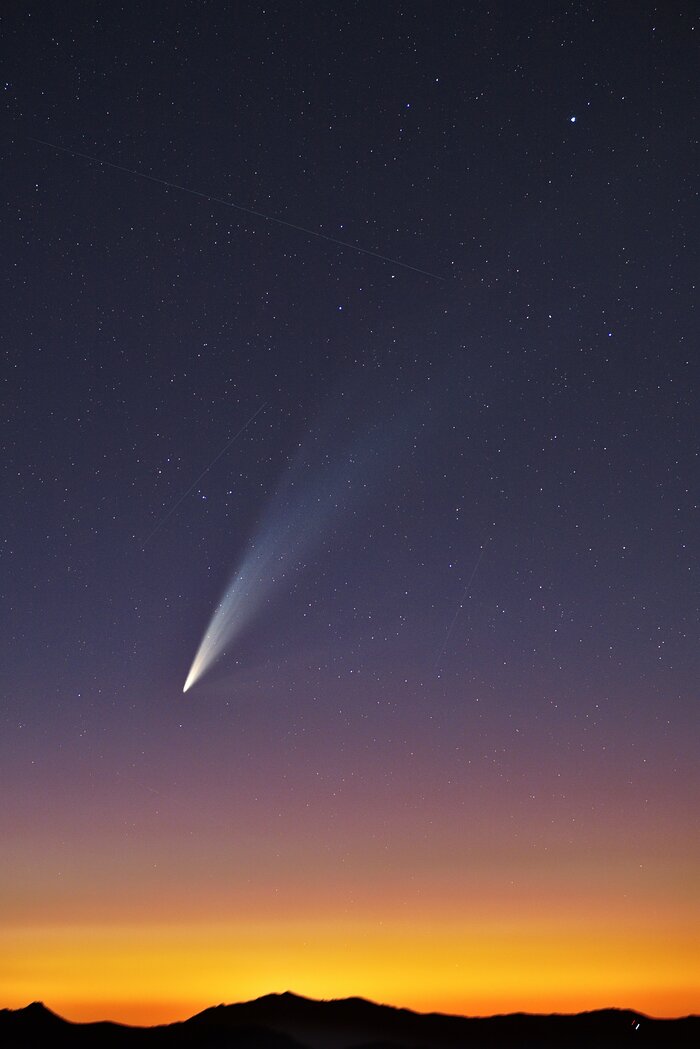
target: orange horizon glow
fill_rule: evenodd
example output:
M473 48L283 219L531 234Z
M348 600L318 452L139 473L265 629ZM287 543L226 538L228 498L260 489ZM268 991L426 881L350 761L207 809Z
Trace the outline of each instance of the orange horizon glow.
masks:
M182 1020L212 1005L244 1001L287 989L316 1000L356 996L399 1007L472 1016L514 1012L571 1013L609 1007L630 1008L650 1016L674 1018L700 1011L700 916L696 892L697 844L689 841L682 812L651 820L649 814L610 825L578 808L576 840L538 814L525 815L507 835L502 827L512 825L492 798L489 813L474 811L461 834L437 798L411 827L401 811L362 806L362 821L311 819L292 815L284 825L255 823L253 804L218 792L219 822L185 821L179 807L157 803L168 823L161 833L144 832L133 847L125 848L117 831L73 825L60 836L27 820L15 834L16 848L3 865L6 887L0 906L0 1007L20 1008L37 999L70 1021L112 1020L141 1026ZM224 832L229 805L239 823L236 834Z
M50 927L4 932L0 937L0 985L4 1007L19 1008L38 998L59 1015L74 1021L112 1020L144 1026L184 1019L214 1004L243 1001L286 990L320 1000L358 995L376 1002L428 1012L480 1015L515 1012L577 1012L606 1007L630 1008L654 1017L677 1017L697 1011L700 970L697 957L697 930L678 928L671 934L651 927L622 930L602 923L537 923L534 915L517 922L439 925L428 922L289 922L282 925L261 920L226 924L219 927Z

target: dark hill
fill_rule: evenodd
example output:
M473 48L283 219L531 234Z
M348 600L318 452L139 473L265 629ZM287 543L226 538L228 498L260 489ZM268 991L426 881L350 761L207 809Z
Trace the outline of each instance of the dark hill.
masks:
M316 1001L287 993L270 995L250 1002L212 1007L183 1022L151 1028L135 1028L113 1023L72 1024L36 1003L19 1010L0 1010L0 1046L4 1049L138 1049L529 1049L566 1046L575 1049L618 1049L630 1046L687 1049L700 1045L700 1017L673 1020L654 1020L632 1011L610 1009L575 1015L540 1015L516 1014L486 1018L468 1018L438 1014L423 1014L375 1004L359 998L327 1001Z

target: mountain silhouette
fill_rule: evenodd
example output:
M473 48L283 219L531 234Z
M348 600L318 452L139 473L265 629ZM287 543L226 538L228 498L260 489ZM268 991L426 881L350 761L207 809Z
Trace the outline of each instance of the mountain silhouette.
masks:
M573 1015L514 1014L484 1018L469 1018L435 1013L423 1014L370 1002L361 998L317 1001L286 992L232 1005L217 1005L181 1022L147 1028L132 1027L110 1022L77 1024L65 1020L38 1002L17 1010L0 1010L0 1045L5 1049L94 1049L261 1049L530 1049L566 1046L575 1049L610 1049L629 1046L687 1049L700 1045L700 1017L693 1016L675 1020L658 1020L630 1010L609 1009Z

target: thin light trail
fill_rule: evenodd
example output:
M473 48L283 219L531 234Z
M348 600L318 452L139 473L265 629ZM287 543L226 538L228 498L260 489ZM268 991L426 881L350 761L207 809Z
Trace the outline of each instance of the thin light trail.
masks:
M198 485L202 479L215 464L219 460L238 437L251 425L254 420L263 410L267 405L268 402L264 402L239 430L230 439L199 475L193 483L187 490L157 523L153 529L142 543L142 549L145 549L147 544L166 522L175 512L182 503Z
M444 277L365 248L335 238L252 208L221 198L109 161L53 143L28 136L30 141L66 154L108 167L121 172L225 206L266 221L286 227L333 244L339 247L357 252L442 282Z
M478 569L484 553L484 547L482 547L473 569L466 584L453 618L449 626L441 649L434 663L434 670L437 670L446 650L451 635L465 600L470 589Z

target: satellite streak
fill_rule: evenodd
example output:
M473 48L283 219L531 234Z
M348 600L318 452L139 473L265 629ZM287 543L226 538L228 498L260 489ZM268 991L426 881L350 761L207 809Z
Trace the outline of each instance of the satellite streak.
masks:
M163 525L175 512L182 503L191 493L197 486L202 479L215 464L224 454L235 440L246 430L267 405L268 402L264 402L239 430L230 439L227 443L211 461L199 475L187 490L157 523L153 529L142 543L142 550Z
M447 631L442 647L435 661L434 669L437 669L443 657L451 635L464 602L475 577L484 553L483 546L464 589L457 608Z
M339 247L357 252L423 275L435 280L444 281L444 277L363 247L346 242L333 237L235 202L214 196L155 176L60 145L28 136L30 141L66 154L92 162L130 175L234 209L257 218L286 227L333 244Z

